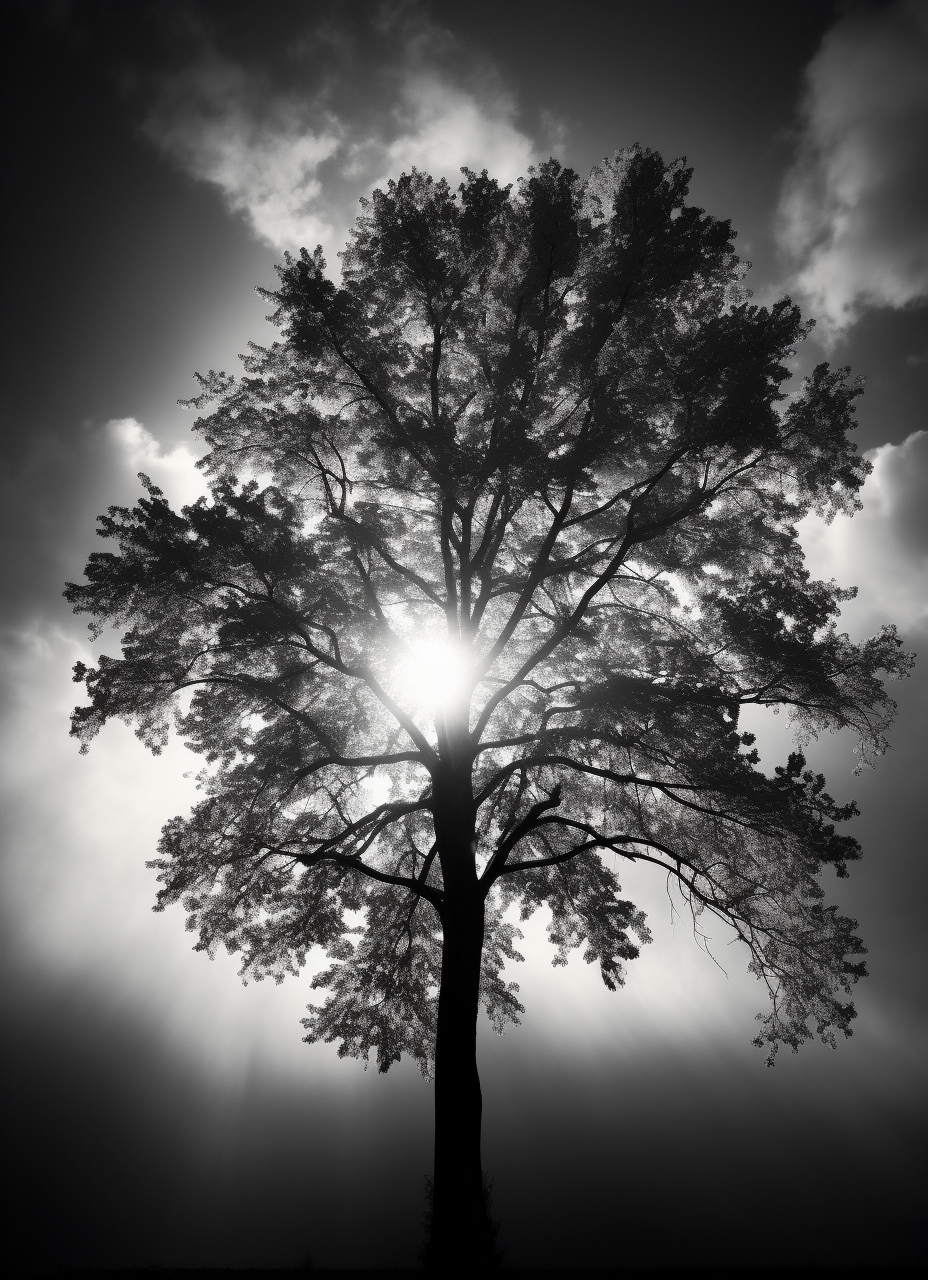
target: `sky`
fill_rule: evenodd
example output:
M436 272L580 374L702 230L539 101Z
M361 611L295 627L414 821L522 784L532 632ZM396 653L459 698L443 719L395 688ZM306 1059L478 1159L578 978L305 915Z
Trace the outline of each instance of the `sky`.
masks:
M808 749L839 803L856 797L865 859L827 893L860 922L872 976L858 987L855 1034L834 1051L812 1044L768 1070L750 1042L765 997L720 929L707 954L659 884L635 867L622 886L648 913L655 938L616 995L579 959L554 970L539 917L525 927L521 1025L500 1038L480 1027L485 1157L510 1266L911 1263L918 1258L926 1062L924 802L928 781L928 3L891 3L487 0L375 3L299 0L31 0L4 6L5 284L2 393L2 1025L11 1247L21 1260L68 1265L411 1266L421 1245L422 1184L431 1162L431 1088L406 1061L384 1076L299 1038L310 977L242 987L232 958L195 955L179 909L153 916L154 873L145 868L163 822L192 803L191 756L176 742L155 760L123 726L110 725L85 758L67 735L72 663L90 653L85 627L60 597L94 548L94 516L138 496L141 469L179 503L201 491L191 414L176 402L194 392L193 371L237 367L237 353L274 335L254 285L273 286L282 252L322 243L332 272L361 195L412 165L455 179L464 164L509 182L550 154L581 172L633 141L693 164L692 201L733 222L757 302L793 295L817 326L796 356L796 377L824 358L867 376L856 439L874 466L855 517L804 521L802 540L812 572L860 588L842 623L856 640L893 621L920 660L900 687L892 752L856 777L851 743L839 734ZM766 770L791 749L787 727L769 717L755 723Z

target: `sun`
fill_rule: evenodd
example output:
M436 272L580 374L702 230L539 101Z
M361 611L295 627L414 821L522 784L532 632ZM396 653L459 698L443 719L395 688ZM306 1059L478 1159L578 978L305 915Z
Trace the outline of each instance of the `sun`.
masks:
M426 635L408 637L394 668L394 675L397 692L404 703L414 709L434 713L450 711L468 695L473 665L473 655L464 644L441 637Z

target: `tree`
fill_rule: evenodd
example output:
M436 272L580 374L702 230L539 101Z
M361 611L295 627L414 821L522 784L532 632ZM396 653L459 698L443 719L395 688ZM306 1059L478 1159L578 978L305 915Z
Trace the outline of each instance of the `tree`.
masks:
M176 513L144 475L146 494L134 509L110 508L98 531L119 549L91 555L85 585L68 585L67 599L102 625L127 625L121 656L74 668L91 697L72 722L84 747L110 717L125 719L156 753L173 723L204 761L201 802L162 832L157 910L181 901L200 949L240 951L246 978L296 974L315 945L334 962L312 982L327 995L305 1020L307 1040L339 1041L339 1054L375 1058L383 1072L405 1052L435 1079L435 1133L432 1263L475 1266L493 1255L480 1155L481 1094L474 1046L480 1004L499 1031L522 1010L502 970L517 954L513 914L549 907L556 965L578 946L613 990L649 932L602 855L647 863L674 879L694 911L712 911L734 929L772 1000L755 1042L768 1049L851 1033L850 986L865 972L854 922L824 903L820 872L859 857L857 841L835 829L857 810L835 805L798 750L768 777L738 719L741 706L787 707L801 736L851 727L866 760L883 750L893 707L881 682L908 669L893 628L858 646L836 630L836 612L852 592L808 578L794 526L807 511L851 511L868 468L848 439L859 384L823 364L790 396L786 362L809 329L788 298L768 308L750 305L730 226L685 203L691 170L634 146L596 168L586 183L553 160L531 170L515 191L467 170L458 190L413 170L366 201L343 258L341 286L327 278L321 251L287 258L270 299L283 340L249 352L242 380L209 372L197 401L212 495Z

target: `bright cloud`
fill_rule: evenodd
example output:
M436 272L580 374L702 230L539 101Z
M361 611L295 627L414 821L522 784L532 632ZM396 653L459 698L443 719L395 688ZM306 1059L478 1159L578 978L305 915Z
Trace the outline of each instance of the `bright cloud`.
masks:
M135 474L142 472L150 476L154 483L163 489L169 501L178 507L194 502L207 489L203 473L196 468L196 456L183 442L167 452L151 433L134 418L112 419L105 427L121 461Z
M433 72L411 73L402 85L402 101L396 115L406 125L406 131L386 147L384 155L389 176L413 166L454 181L458 179L462 167L486 169L501 181L512 181L525 171L535 158L534 145L514 124L515 105L510 96L497 88L484 99L471 90L454 85Z
M855 635L872 634L883 622L894 622L904 631L928 626L928 503L928 431L918 431L898 445L885 444L867 454L874 468L862 491L863 509L852 518L838 516L829 526L816 517L808 517L799 525L809 569L816 577L858 587L858 597L842 609L844 621Z
M516 126L516 104L491 67L458 48L450 34L436 27L414 8L377 29L377 57L369 67L347 33L315 32L294 53L316 69L296 88L272 84L262 75L208 50L160 84L144 126L146 134L189 175L218 187L230 209L244 215L256 235L274 248L291 250L323 244L331 258L344 243L361 195L412 165L457 183L462 166L485 169L504 182L513 181L536 157L533 142Z
M328 239L332 230L320 207L319 165L334 154L341 142L339 123L307 102L276 94L256 76L217 56L209 55L164 82L145 124L145 132L190 175L219 187L232 211L244 213L256 234L276 247Z
M799 157L784 183L779 210L779 239L795 266L794 286L818 318L826 342L833 342L870 306L899 308L928 296L928 6L921 0L898 0L886 6L854 8L831 28L807 70Z

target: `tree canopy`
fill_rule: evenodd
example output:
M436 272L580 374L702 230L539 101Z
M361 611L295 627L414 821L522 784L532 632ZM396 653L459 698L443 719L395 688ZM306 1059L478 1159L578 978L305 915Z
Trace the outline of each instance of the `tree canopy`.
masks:
M908 669L893 628L855 645L835 625L848 590L809 579L795 527L807 512L851 511L869 467L849 440L859 383L823 364L789 394L790 357L809 329L789 298L767 308L751 304L729 225L686 203L690 169L635 146L600 164L586 181L550 160L511 189L468 170L458 190L413 170L366 201L333 281L320 251L287 257L270 300L281 341L250 349L241 379L210 371L195 402L212 495L176 512L152 483L134 509L110 508L99 531L116 549L95 553L67 599L102 625L126 627L121 656L74 668L91 701L74 712L73 731L85 746L110 717L125 719L155 752L173 725L204 761L201 802L163 829L158 908L182 902L200 949L240 951L244 976L284 978L322 946L332 962L313 982L326 996L307 1016L306 1034L387 1068L405 1052L431 1071L449 915L460 892L486 901L478 996L498 1029L522 1009L503 966L516 955L517 919L547 906L556 964L578 947L613 989L648 934L642 913L622 897L610 856L647 863L674 878L695 911L713 911L736 930L771 997L756 1040L769 1049L849 1031L851 984L865 972L854 922L823 901L822 868L844 875L860 847L835 827L856 811L834 803L798 751L768 776L738 718L743 706L787 708L802 735L852 728L865 761L883 750L893 707L881 682Z

